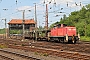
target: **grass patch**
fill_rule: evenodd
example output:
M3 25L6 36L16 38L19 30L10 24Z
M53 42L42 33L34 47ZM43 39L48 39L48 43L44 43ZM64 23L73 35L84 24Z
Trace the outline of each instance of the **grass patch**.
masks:
M25 44L21 44L21 46L25 46Z
M38 52L33 53L36 55L38 55Z
M83 41L85 41L88 42L86 41L90 42L90 37L81 36L80 40Z
M0 43L0 48L9 48L5 45L1 45Z
M47 57L48 55L48 53L45 53L42 55Z

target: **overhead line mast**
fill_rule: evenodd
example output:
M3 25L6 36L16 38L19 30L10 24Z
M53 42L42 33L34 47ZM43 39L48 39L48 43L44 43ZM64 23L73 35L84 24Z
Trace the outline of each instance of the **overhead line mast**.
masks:
M48 30L48 4L46 4L46 21L45 22L46 30Z
M25 10L23 10L23 18L22 23L23 33L23 37L22 41L23 41L25 36L24 37L25 31Z
M35 5L35 31L36 39L35 39L37 42L37 19L36 8L36 3L34 3Z

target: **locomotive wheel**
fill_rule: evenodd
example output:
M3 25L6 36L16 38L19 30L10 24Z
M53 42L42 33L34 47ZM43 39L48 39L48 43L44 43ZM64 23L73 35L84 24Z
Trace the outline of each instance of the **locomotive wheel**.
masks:
M47 39L47 43L48 42L51 40Z
M60 38L62 39L58 41L62 42L60 43L64 43L64 38Z

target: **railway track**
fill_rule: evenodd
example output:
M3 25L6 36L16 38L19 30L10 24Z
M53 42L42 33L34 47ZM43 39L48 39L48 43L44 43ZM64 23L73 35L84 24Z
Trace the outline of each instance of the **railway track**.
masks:
M40 60L42 59L30 56L23 54L19 53L6 50L2 49L0 49L0 57L7 60ZM15 56L12 56L13 54ZM9 56L10 54L11 56Z
M90 60L90 55L84 54L80 54L79 52L75 52L63 51L58 50L54 49L50 49L42 48L32 48L28 47L16 46L17 47L13 46L10 46L10 48L19 49L30 51L34 52L43 53L44 55L44 53L48 55L52 55L65 58L77 60Z
M90 48L90 43L88 41L87 43L83 42L75 44L68 44L56 43L52 42L40 41L33 43L32 44L32 40L21 42L23 41L17 40L1 40L0 38L0 43L3 43L9 45L9 44L16 45L29 46L31 45L32 46L44 48L50 49L49 48L53 49L64 50L78 52L85 53L89 53L90 55L90 49L89 46Z
M15 60L13 59L3 55L0 55L0 58L2 58L2 60Z
M5 43L9 45L10 44L9 48L10 46L10 48L21 49L30 51L34 52L47 53L50 55L54 55L60 57L72 59L77 60L89 60L90 59L90 49L89 46L90 48L90 43L85 43L83 42L75 44L66 44L56 43L48 42L42 41L44 42L39 41L34 43L32 43L32 40L26 42L22 41L24 42L12 40L4 40L2 41L1 39L0 42L1 43L4 41L4 43L7 42ZM64 51L71 51L75 53L69 53ZM88 53L89 55L79 54L81 53ZM36 48L30 48L30 46L34 46ZM25 44L22 46L20 45ZM31 44L28 43L31 42ZM46 50L49 49L51 50Z

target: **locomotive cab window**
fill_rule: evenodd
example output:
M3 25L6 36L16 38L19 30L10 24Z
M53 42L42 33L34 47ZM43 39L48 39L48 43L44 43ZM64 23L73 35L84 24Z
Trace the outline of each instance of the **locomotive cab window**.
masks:
M68 25L64 24L58 24L57 26L58 28L62 27L66 27Z
M55 24L53 28L54 28L55 30L56 26Z

